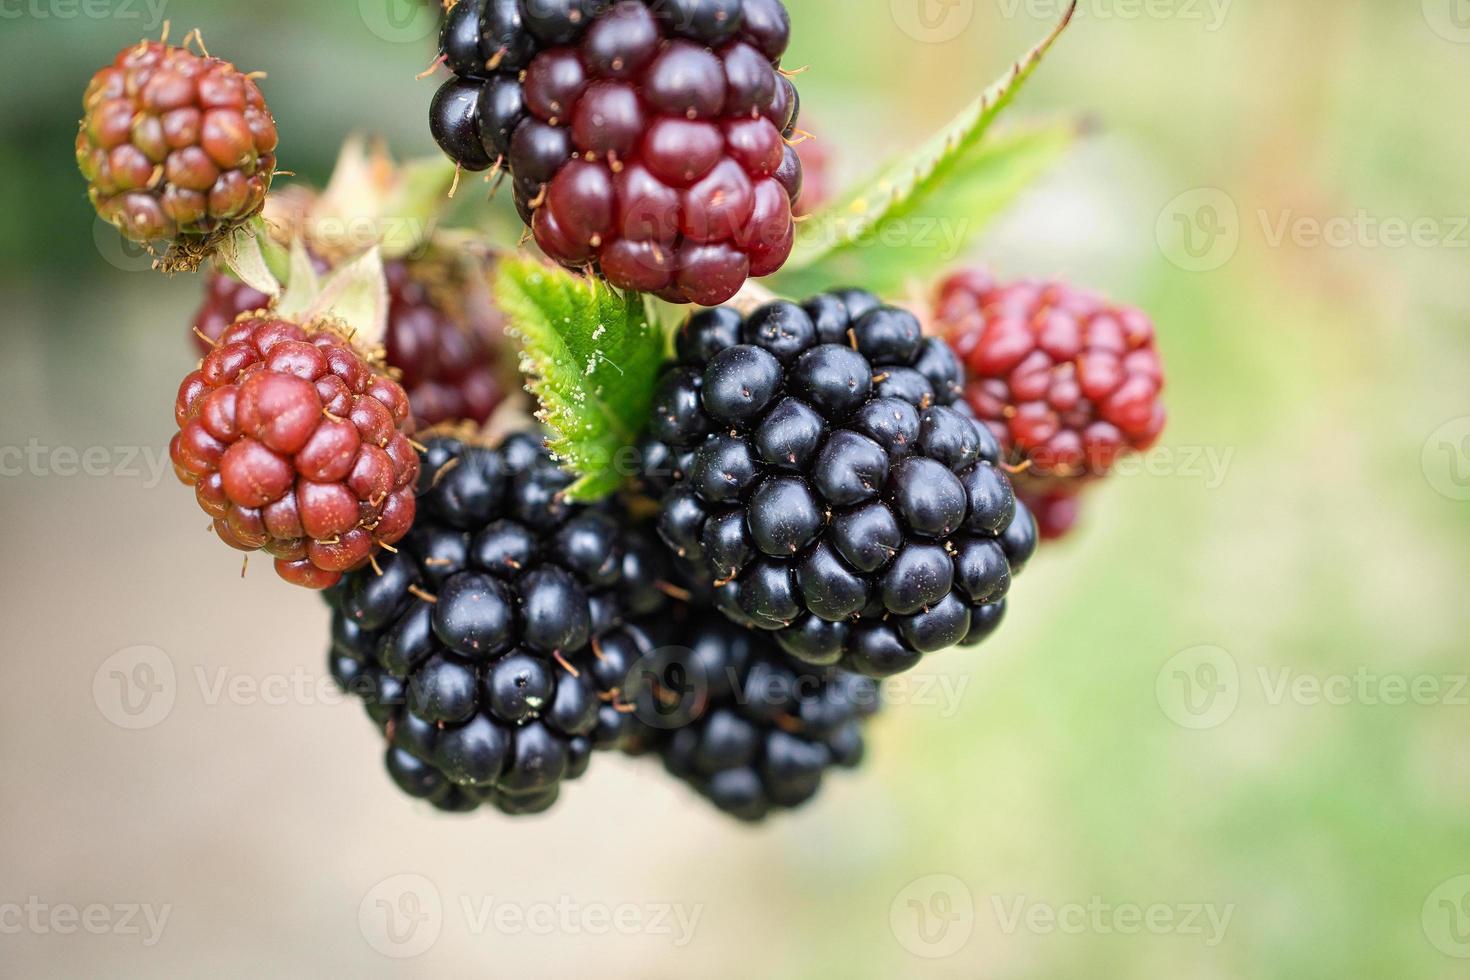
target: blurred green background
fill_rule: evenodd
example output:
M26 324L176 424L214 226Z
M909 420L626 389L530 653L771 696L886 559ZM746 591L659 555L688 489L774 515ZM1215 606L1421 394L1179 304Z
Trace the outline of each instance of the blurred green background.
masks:
M320 182L350 128L382 131L402 156L433 152L426 130L428 29L401 0L229 3L197 0L0 0L0 300L6 345L0 366L5 655L0 670L0 974L14 976L567 975L634 977L1456 977L1470 973L1470 688L1465 685L1470 573L1469 127L1470 9L1463 0L1084 0L1079 17L1011 112L1087 115L1093 135L986 234L974 254L1002 275L1066 275L1154 314L1170 379L1165 447L1091 497L1077 538L1043 552L1017 585L1006 629L979 650L937 656L891 690L864 769L833 779L812 807L753 831L728 823L645 762L606 758L543 820L441 817L392 789L360 711L321 692L326 612L257 568L244 580L162 464L175 385L194 357L185 334L200 282L158 277L94 220L71 156L81 93L90 74L138 36L200 27L212 52L270 74L263 86L281 128L281 166ZM1039 36L1060 11L1057 0L790 0L806 121L850 180L931 132ZM141 645L168 671L167 711L136 725L107 708L108 663ZM430 941L396 945L374 930L379 901L411 914L416 895ZM73 473L56 449L103 448L99 473ZM54 911L102 905L94 931Z

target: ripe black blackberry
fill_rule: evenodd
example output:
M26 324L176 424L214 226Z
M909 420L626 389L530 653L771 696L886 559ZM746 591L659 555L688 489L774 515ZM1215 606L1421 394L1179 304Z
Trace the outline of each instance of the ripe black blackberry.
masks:
M880 707L878 682L837 668L796 668L767 635L735 625L713 610L681 606L673 626L662 624L654 630L666 644L641 664L630 689L637 719L636 732L624 749L631 754L657 753L670 773L687 783L721 810L745 821L760 821L773 811L798 807L817 794L826 771L858 766L864 754L863 721Z
M455 76L438 91L431 107L431 131L445 152L466 170L508 167L517 209L546 254L569 268L594 268L616 287L651 292L673 302L714 305L732 297L747 277L773 274L786 261L794 241L792 206L801 189L801 160L787 140L795 131L799 100L791 80L777 69L791 32L788 15L780 0L459 0L447 15L440 38L441 57Z
M717 308L691 316L677 340L677 361L660 379L651 420L647 465L658 470L651 485L671 484L660 505L659 534L702 580L715 585L717 608L742 625L773 631L787 653L808 664L841 666L880 677L910 668L926 653L979 641L993 632L1003 615L1009 583L1035 550L1036 526L1000 466L1000 446L963 402L963 369L944 340L922 337L916 318L858 290L819 295L800 305L782 301L766 305L743 320L733 309Z
M569 504L560 495L569 480L533 436L513 436L495 451L443 436L429 440L422 459L418 521L397 552L347 577L327 594L335 613L329 669L343 689L359 696L387 739L386 767L402 791L448 811L469 811L484 803L508 813L540 812L555 803L561 781L582 775L592 751L620 744L632 724L631 708L620 700L627 673L649 649L647 637L629 619L652 613L662 604L658 550L607 507Z

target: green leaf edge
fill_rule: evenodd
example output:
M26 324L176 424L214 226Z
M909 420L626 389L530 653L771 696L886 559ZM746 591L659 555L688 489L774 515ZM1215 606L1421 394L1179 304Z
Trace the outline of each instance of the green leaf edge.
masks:
M966 243L1022 195L1032 182L1067 153L1086 130L1080 121L1069 119L1027 124L998 131L965 154L961 161L966 169L997 168L984 192L971 192L964 216L968 223L959 250L941 255L937 248L906 245L896 247L853 242L831 252L818 263L797 270L784 270L765 282L784 295L803 295L831 288L839 282L857 282L870 291L883 295L902 288L909 272L894 269L941 257L947 262L960 258ZM930 280L935 270L927 266L910 273ZM882 235L881 226L872 233ZM883 255L888 259L866 259Z
M994 119L1008 106L1074 17L1078 0L1073 0L1054 28L1007 72L914 153L889 166L873 180L854 189L802 224L798 242L782 271L793 274L807 270L834 253L848 249L884 221L911 212L931 188L942 182L953 167L985 135Z
M635 443L651 405L656 380L665 350L664 333L648 314L645 296L631 291L620 295L604 283L577 277L528 257L503 258L496 273L495 299L507 319L507 332L521 347L520 365L527 389L540 403L535 417L548 429L547 448L577 479L564 491L569 500L588 502L602 499L622 486L623 477L612 464L616 452ZM569 424L585 412L559 384L557 366L579 363L585 356L571 347L531 288L535 276L540 278L547 289L558 290L565 307L577 316L593 316L601 326L621 322L626 344L640 344L635 334L646 334L647 344L631 353L646 360L646 372L631 362L627 369L639 369L639 375L629 379L625 390L632 400L621 410L602 394L581 389L605 426L592 438L578 438Z

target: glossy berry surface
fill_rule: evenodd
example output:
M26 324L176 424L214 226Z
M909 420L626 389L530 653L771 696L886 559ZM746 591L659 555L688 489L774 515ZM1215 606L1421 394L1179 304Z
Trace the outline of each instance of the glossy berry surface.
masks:
M509 814L539 813L555 803L562 783L584 773L594 750L619 746L633 729L632 705L622 700L628 677L653 647L635 620L652 617L665 599L657 587L657 547L628 528L611 505L571 505L558 496L570 481L531 436L514 436L496 451L442 435L428 441L419 466L420 516L397 552L347 576L325 594L334 611L329 667L342 689L359 697L386 739L386 768L402 791L450 812L467 812L487 804Z
M839 291L796 304L779 300L743 317L724 307L691 316L676 340L677 362L668 367L655 395L645 459L646 487L662 495L658 527L662 538L701 583L713 586L715 606L740 625L774 632L779 645L797 661L882 676L908 669L924 654L987 637L999 622L1011 580L1035 550L1035 530L1030 513L1016 501L992 434L976 422L962 399L964 370L944 340L923 337L916 317L858 291Z
M656 294L672 302L714 305L731 298L748 277L768 276L784 264L794 241L793 206L801 188L801 160L786 140L795 132L798 101L795 87L778 69L791 29L780 0L460 0L445 19L440 51L454 76L437 92L430 110L431 131L444 151L466 170L484 170L498 163L509 171L516 207L545 254L570 268L594 270L618 287Z
M1089 483L1107 475L1121 455L1149 450L1160 438L1166 418L1161 399L1164 377L1151 320L1139 309L1113 305L1095 294L1061 282L1023 281L1000 286L983 270L965 270L951 276L940 287L935 318L970 372L965 398L999 441L1009 462L1026 468L1015 481L1022 498L1036 503L1044 536L1062 537L1075 522L1079 493Z
M179 480L193 487L200 507L212 518L214 531L226 544L243 551L264 550L274 558L276 571L287 581L313 589L334 585L345 572L366 565L380 546L394 544L406 534L414 519L418 458L408 438L411 422L408 399L400 385L381 373L332 327L308 328L271 316L241 318L222 334L218 344L182 382L175 402L176 433L169 448Z
M739 627L712 610L690 606L677 611L675 622L660 624L661 652L636 689L637 727L626 748L636 754L657 753L667 770L727 814L750 823L805 804L816 796L826 775L835 769L857 767L864 756L864 721L880 708L880 691L875 680L836 669L812 669L793 665L766 634Z
M276 164L277 129L255 80L225 61L159 42L144 42L128 47L92 78L84 97L84 114L76 140L76 158L98 215L134 241L146 241L213 234L245 221L263 206Z
M503 398L491 338L499 335L502 328L499 314L466 304L450 304L440 299L456 285L437 283L437 263L395 260L384 263L390 289L385 359L408 394L414 418L422 426L465 420L483 424ZM268 308L270 297L227 275L213 271L206 277L206 295L194 318L195 343L205 354L239 315ZM327 271L323 261L318 272Z

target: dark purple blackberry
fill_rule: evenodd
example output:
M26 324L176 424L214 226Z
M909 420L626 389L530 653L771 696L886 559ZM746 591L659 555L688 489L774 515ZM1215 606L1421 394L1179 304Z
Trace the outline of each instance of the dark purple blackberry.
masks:
M748 277L768 276L784 264L794 242L793 203L801 188L801 159L786 141L794 132L799 101L793 83L778 70L791 29L781 0L459 0L445 20L439 42L443 62L455 75L437 92L430 109L431 131L443 150L463 168L479 171L500 164L509 170L517 210L546 254L569 268L594 270L618 287L653 293L673 302L713 305L731 298Z
M513 436L496 451L443 435L428 441L422 460L418 518L397 552L346 578L326 594L335 611L329 664L342 688L359 696L387 739L387 768L401 790L447 811L468 811L485 802L507 813L537 813L554 803L561 781L581 775L594 748L610 748L622 741L631 726L631 705L622 701L628 673L652 647L632 618L652 614L663 604L658 548L608 505L569 505L559 495L569 481L533 436Z
M815 796L827 771L858 766L864 753L863 720L879 709L880 693L876 680L838 669L800 667L785 657L767 635L738 626L712 610L683 605L672 622L649 627L665 644L635 670L629 686L636 709L635 733L624 748L632 754L657 753L670 773L688 784L723 811L745 821L759 821L774 811L798 807Z
M786 653L804 663L884 676L912 667L924 654L985 639L999 624L1011 579L1035 551L1035 521L1013 493L994 437L963 403L963 368L943 340L923 337L914 315L848 289L816 297L802 305L774 302L744 318L726 308L692 315L678 336L676 361L661 379L650 425L648 489L663 493L658 525L662 538L715 592L715 606L739 624L773 632Z

